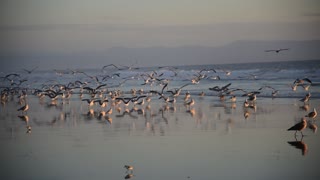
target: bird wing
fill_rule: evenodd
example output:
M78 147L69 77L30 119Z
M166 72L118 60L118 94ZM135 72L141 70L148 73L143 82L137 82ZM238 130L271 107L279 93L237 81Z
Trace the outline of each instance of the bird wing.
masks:
M117 66L113 64L109 64L109 65L102 66L104 67L102 69L106 68L110 66L112 66L118 69L118 67Z
M102 87L108 85L106 84L101 84L103 85L99 85L96 89L96 90Z
M302 79L310 83L312 83L312 81L310 79L306 78Z

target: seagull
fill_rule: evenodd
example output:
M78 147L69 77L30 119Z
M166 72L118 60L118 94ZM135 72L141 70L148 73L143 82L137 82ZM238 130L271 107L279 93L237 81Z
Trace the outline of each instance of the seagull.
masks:
M82 88L87 90L92 94L96 94L99 92L97 90L101 88L102 87L106 86L108 84L102 84L100 85L95 88L88 87L84 87Z
M263 86L257 90L260 91L263 89L268 89L266 88L272 89L272 97L275 97L279 91L274 88L270 86Z
M124 168L126 168L128 173L128 171L131 171L132 174L133 172L134 167L130 165L124 165Z
M102 67L102 71L106 68L110 66L112 66L117 69L119 70L118 66L117 66L113 64L108 64L110 65L106 65Z
M231 75L231 71L225 70L223 70L226 75L229 76Z
M34 67L34 68L30 70L24 69L23 70L27 72L29 74L30 74L39 67Z
M292 91L296 91L297 89L297 85L295 83L294 85L290 85L290 86L292 89Z
M119 100L123 101L123 102L125 106L129 106L130 102L131 102L132 98L116 98L116 100L121 101Z
M88 106L93 106L95 102L95 99L82 99L82 101L86 101L88 104Z
M219 86L214 86L216 87L209 88L209 90L220 92L223 92L228 91L228 87L232 84L230 83L220 88Z
M191 101L185 103L188 107L189 105L189 107L194 105L195 103L194 99L189 100Z
M302 130L304 130L307 126L307 122L305 118L303 118L302 117L301 122L298 123L288 129L288 131L296 131L295 133L295 137L298 130L299 132L300 130L301 135L304 136L302 132Z
M231 96L230 99L231 102L236 102L236 96Z
M311 96L310 92L307 94L306 94L304 98L300 99L300 101L305 103L308 102Z
M135 104L139 105L143 105L144 104L144 100L143 98L140 102L134 101L138 103Z
M301 79L297 78L294 82L293 84L296 85L302 84L306 81L311 84L312 84L312 82L309 78L305 78Z
M174 90L176 91L169 90L171 91L166 91L169 92L171 93L173 97L175 97L179 96L182 88L190 84L191 83L188 83L184 85L177 89Z
M256 101L257 97L256 94L252 94L254 95L249 96L248 100L251 101Z
M264 52L274 52L278 53L282 51L288 50L290 49L286 48L284 49L277 49L267 50Z
M107 99L103 100L99 99L100 100L94 100L94 102L98 102L101 107L102 108L107 106L108 99L107 101Z
M106 115L107 114L111 115L113 111L111 107L110 108L110 109L106 111Z

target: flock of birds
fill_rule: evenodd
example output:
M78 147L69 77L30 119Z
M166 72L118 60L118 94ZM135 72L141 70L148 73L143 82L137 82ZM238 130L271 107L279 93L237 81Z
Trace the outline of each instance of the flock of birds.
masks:
M117 117L128 115L132 116L133 111L139 114L145 115L145 110L150 110L150 101L155 100L163 102L164 106L160 110L160 114L169 109L173 108L178 99L186 106L187 112L193 115L195 110L193 107L196 102L189 91L181 91L187 87L196 85L203 79L219 80L221 76L207 76L207 72L218 73L217 69L202 69L195 74L188 80L189 82L177 88L173 88L169 89L172 79L163 78L163 73L155 71L148 73L140 74L134 77L126 77L114 85L109 85L107 80L121 77L122 70L136 70L140 68L129 66L123 66L119 67L113 64L104 66L101 70L102 72L109 68L114 68L115 71L107 75L103 73L101 76L92 76L85 72L75 70L70 72L74 75L85 77L79 80L69 82L64 84L47 81L51 83L43 83L41 88L31 88L31 86L26 84L28 81L27 76L23 76L23 74L11 73L0 78L1 85L0 89L1 97L1 104L4 105L11 100L17 98L21 107L17 108L17 111L22 113L17 116L27 123L27 133L31 133L31 126L28 124L29 118L27 114L31 107L28 103L28 95L32 95L36 96L41 100L48 98L50 106L56 106L59 99L64 100L68 100L76 95L80 98L82 102L87 104L89 111L85 116L91 116L96 113L90 108L94 107L100 109L97 118L103 118L111 124L113 119L110 116L114 110L121 112ZM256 105L257 97L263 90L271 90L271 96L276 97L279 91L271 86L265 85L254 91L237 88L232 88L232 82L221 86L215 86L208 88L208 91L216 93L220 101L225 101L236 102L238 97L244 97L243 105L244 111L243 115L245 119L249 118L251 109L256 110ZM303 130L309 128L315 132L318 130L315 121L317 115L317 111L314 107L312 112L308 112L299 122L286 130L291 131L295 131L294 136L297 137L297 133L300 132L303 139ZM306 111L309 109L309 101L312 94L308 91L313 82L308 78L302 78L300 79L295 79L291 85L292 91L296 91L298 87L301 87L308 93L299 100ZM144 82L137 81L137 90L133 88L128 92L121 91L122 85L135 78L139 78ZM302 150L303 156L306 152L308 147L301 141L293 141L288 143ZM131 165L124 165L126 172L124 179L129 179L134 177L133 171L134 167ZM159 69L165 69L172 72L172 78L178 75L175 67L159 67ZM27 74L31 74L39 67L36 67L30 70L22 69ZM63 77L67 72L55 70L56 74ZM289 49L279 49L277 50L271 50L265 51L278 53ZM232 72L225 70L220 71L226 76L230 76ZM146 87L144 86L154 87L154 89L147 91L139 87ZM204 97L207 92L202 92L197 96ZM143 108L144 103L148 105ZM156 116L156 114L152 114L149 116Z
M221 69L202 69L196 72L191 78L187 80L188 82L177 88L170 88L173 80L178 74L177 67L158 67L158 70L140 73L134 76L126 77L122 77L122 71L133 71L139 69L139 67L129 66L118 66L111 64L102 67L101 74L94 76L82 71L74 70L62 71L54 70L57 75L62 78L67 74L71 74L79 77L78 80L68 82L63 84L50 80L42 84L42 87L32 87L32 83L28 84L28 75L34 73L38 67L29 70L23 69L26 75L15 73L7 74L0 78L1 85L0 89L1 97L0 101L2 105L16 97L22 106L16 109L22 113L18 117L27 122L28 120L27 111L32 108L28 102L28 95L32 95L36 96L41 100L48 98L50 106L57 106L59 99L64 100L68 100L77 94L82 102L87 104L89 111L85 116L90 116L95 115L95 111L90 108L95 108L100 110L96 117L100 119L103 118L112 124L112 119L110 116L114 110L119 112L118 118L128 115L133 117L132 113L135 112L141 115L146 115L145 110L150 110L150 102L154 100L162 102L165 105L158 112L163 118L163 112L172 108L177 101L182 102L185 107L187 112L192 115L196 112L193 107L196 102L194 96L187 90L183 90L190 86L196 86L202 79L220 80L222 76L230 76L232 72ZM271 96L276 97L279 91L271 86L265 85L254 91L238 88L232 88L232 82L221 86L216 86L208 88L208 92L202 92L197 95L203 97L209 92L215 93L218 97L220 101L225 101L236 102L238 97L244 98L243 104L244 110L244 118L247 119L250 115L250 109L256 110L257 95L264 91L271 90ZM295 131L295 138L298 131L304 136L302 131L307 128L317 131L317 127L314 121L317 116L317 111L315 107L313 110L300 119L302 121L287 129L289 131ZM291 85L292 91L296 91L298 87L301 87L308 93L300 99L306 111L309 109L309 101L312 94L308 91L313 82L308 78L302 78L300 79L295 79ZM125 83L136 79L137 89L133 88L128 92L123 92L121 88ZM280 49L276 50L268 50L265 52L274 52L278 53L290 49ZM165 74L159 70L164 70L171 72L169 78L165 78ZM118 78L117 84L110 84L108 80L113 80ZM27 132L31 134L31 126L27 123ZM124 167L132 171L133 167L129 166ZM213 76L208 74L209 72L219 74ZM152 89L147 91L142 87L149 87ZM159 114L151 112L150 116L155 116ZM130 172L127 177L132 176Z
M180 95L183 88L191 85L198 84L203 79L208 78L207 72L212 72L217 73L218 70L212 69L203 69L197 72L193 76L187 83L178 88L169 89L172 79L162 78L163 74L154 70L150 73L145 73L139 74L135 77L125 77L119 84L111 86L107 85L108 79L112 79L120 76L122 70L135 70L140 68L131 66L123 66L119 67L113 64L102 66L102 72L111 67L117 71L111 74L96 76L89 75L85 72L75 70L70 72L74 75L83 74L87 79L87 81L78 80L64 84L57 83L47 84L42 84L42 88L31 88L23 85L28 82L28 78L22 78L20 74L15 73L11 73L1 77L3 83L9 84L9 86L1 86L1 103L3 104L8 101L10 95L17 95L20 104L25 104L17 110L19 111L26 112L29 110L29 105L27 102L27 92L32 92L32 94L37 96L41 99L47 97L51 99L51 103L54 105L59 97L63 99L70 99L73 94L77 90L82 101L87 102L89 107L99 104L102 110L109 103L113 104L108 111L101 111L100 116L104 116L112 113L112 107L118 107L122 103L125 108L125 112L129 113L133 111L142 111L142 109L137 109L137 105L143 105L145 102L150 103L151 97L158 96L158 99L162 99L167 104L172 104L176 103L177 99ZM265 85L255 91L249 91L238 88L231 88L232 82L222 86L216 86L209 88L209 91L216 92L221 101L226 101L228 96L231 102L236 102L237 98L234 92L241 92L243 97L247 97L242 105L246 108L255 108L255 102L258 95L264 90L271 89L271 97L275 97L279 91L272 87ZM140 85L144 87L148 86L161 87L161 90L150 90L146 92L141 88L137 90L133 88L130 91L131 96L125 96L125 93L120 90L122 85L127 81L136 78L141 79L145 82ZM295 79L291 86L292 90L296 91L297 87L301 86L304 90L308 91L312 82L309 78ZM185 105L189 108L195 104L195 100L187 90L183 99ZM306 128L306 121L302 120L298 125L288 129L293 130L301 131ZM166 69L173 72L172 78L178 75L175 67L159 67L159 69ZM310 91L300 101L307 105L311 96ZM308 117L313 119L318 115L314 107L314 111L309 113ZM28 74L32 73L39 67L36 67L30 70L22 69ZM289 49L280 49L278 50L267 50L267 52L279 52ZM226 76L230 75L231 71L222 70ZM63 76L62 71L55 70L58 75ZM206 92L201 92L198 96L205 96ZM244 115L247 119L249 112L245 111ZM129 105L133 103L133 108L128 110ZM84 94L89 96L83 99ZM114 89L110 91L110 88Z

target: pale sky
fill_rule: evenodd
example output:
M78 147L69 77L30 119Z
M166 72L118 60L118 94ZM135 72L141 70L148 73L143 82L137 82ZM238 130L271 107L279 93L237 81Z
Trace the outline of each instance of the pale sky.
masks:
M219 47L241 40L255 41L298 40L320 40L320 0L314 0L181 0L58 0L0 0L0 7L0 56L4 58L8 56L22 56L50 54L58 55L89 52L99 53L113 47L125 47L129 48L198 46Z

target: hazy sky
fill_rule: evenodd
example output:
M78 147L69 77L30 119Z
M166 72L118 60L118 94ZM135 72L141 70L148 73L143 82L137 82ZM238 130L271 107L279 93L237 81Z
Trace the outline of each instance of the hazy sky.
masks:
M226 45L239 40L264 40L268 41L283 40L309 40L320 39L320 0L314 0L191 0L69 0L0 0L0 35L1 39L0 48L0 55L2 59L13 56L42 56L52 54L63 56L63 54L92 53L101 53L112 47L154 47L209 46L213 47Z

